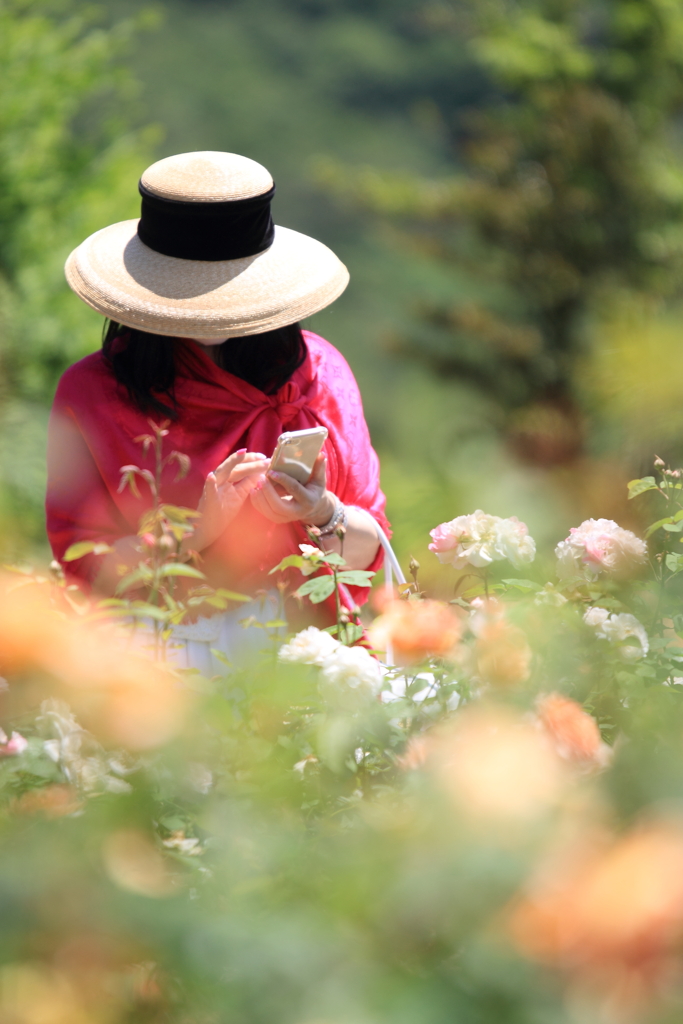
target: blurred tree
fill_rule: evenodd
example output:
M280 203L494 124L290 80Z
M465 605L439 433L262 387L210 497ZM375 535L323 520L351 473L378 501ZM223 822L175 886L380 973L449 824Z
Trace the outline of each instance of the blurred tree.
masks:
M80 303L72 301L61 268L71 248L105 222L136 215L135 194L129 187L149 159L154 132L131 130L136 84L122 62L136 32L152 20L149 14L105 27L96 10L73 0L0 0L0 75L4 84L0 96L0 330L2 337L0 388L0 426L15 439L0 452L0 513L5 541L12 550L13 524L23 518L20 532L42 535L42 516L39 512L44 488L44 425L56 380L66 366L92 349L97 337L99 318Z
M150 138L127 127L136 85L122 63L133 36L149 17L123 21L107 29L98 23L96 11L74 0L1 0L0 5L0 72L3 82L0 111L0 263L5 299L5 372L14 390L39 398L49 398L56 374L83 350L76 323L71 316L50 330L43 320L53 317L66 288L61 271L62 260L92 224L98 227L109 213L118 220L124 212L135 213L135 198L125 199L131 175L148 158ZM122 195L118 181L126 184Z
M670 293L678 283L683 247L683 178L674 122L683 98L683 7L679 0L610 0L597 4L579 0L484 0L469 8L471 43L475 55L499 90L497 99L461 117L454 141L464 170L448 180L434 181L392 177L371 171L357 175L350 186L333 164L322 167L321 176L338 191L358 197L404 228L413 240L473 276L472 300L445 307L426 306L419 311L423 323L401 347L419 355L441 374L471 380L507 411L506 424L519 452L535 463L550 464L571 460L582 447L581 415L575 389L575 366L583 345L585 321L599 298L618 287L659 295ZM463 15L451 14L451 31L462 29Z

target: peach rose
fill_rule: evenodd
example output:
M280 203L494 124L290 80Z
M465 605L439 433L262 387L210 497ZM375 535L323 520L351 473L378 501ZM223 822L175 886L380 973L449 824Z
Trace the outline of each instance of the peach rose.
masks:
M416 601L396 600L387 604L382 615L375 619L369 631L373 645L383 650L391 645L398 663L406 665L419 663L430 655L441 657L449 654L458 643L462 630L461 618L449 605L433 600Z
M557 693L553 693L539 698L537 704L538 720L562 757L567 760L587 765L605 766L611 754L611 749L603 742L595 719L584 711L578 703Z
M660 979L664 981L683 937L683 827L679 821L664 820L638 827L624 837L606 843L603 836L587 837L573 849L563 846L561 850L541 864L523 896L512 909L508 924L513 943L527 957L565 969L572 977L586 980L594 990L616 1003L626 1000L622 1008L632 1012L638 995L644 1003Z

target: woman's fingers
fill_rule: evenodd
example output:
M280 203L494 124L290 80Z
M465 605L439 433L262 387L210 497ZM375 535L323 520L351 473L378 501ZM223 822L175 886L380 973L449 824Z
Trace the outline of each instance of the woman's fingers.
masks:
M285 522L292 521L298 518L297 514L292 512L291 499L284 499L277 494L273 485L266 479L262 487L252 491L250 496L252 503L257 510L267 518L275 522Z
M324 453L320 453L315 461L311 478L308 485L315 485L325 491L327 484L326 472L327 468L327 458Z
M246 449L242 449L228 456L214 471L215 475L219 482L229 477L234 468L244 461L247 451Z
M310 500L310 496L305 486L287 474L283 473L271 471L267 473L267 479L281 487L287 494L292 496L297 501L302 504L307 504Z
M259 486L259 482L265 481L265 476L254 474L237 481L232 485L235 492L239 495L242 502L250 492L254 491Z
M220 484L228 480L232 482L236 482L245 476L266 471L271 461L263 453L249 452L244 448L230 455L215 471Z
M246 459L232 470L228 478L230 483L236 484L245 479L265 474L268 469L270 463L269 459L264 458L248 462L247 463Z

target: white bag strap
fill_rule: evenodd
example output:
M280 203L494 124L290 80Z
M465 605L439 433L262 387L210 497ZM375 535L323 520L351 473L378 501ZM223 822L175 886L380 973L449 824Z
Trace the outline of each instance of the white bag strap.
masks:
M393 578L395 575L398 585L406 584L406 579L396 555L386 534L382 528L367 510L352 506L356 511L360 512L372 523L384 552L384 559L385 587L389 596L393 597ZM390 666L394 664L392 645L388 645L385 657L385 664Z

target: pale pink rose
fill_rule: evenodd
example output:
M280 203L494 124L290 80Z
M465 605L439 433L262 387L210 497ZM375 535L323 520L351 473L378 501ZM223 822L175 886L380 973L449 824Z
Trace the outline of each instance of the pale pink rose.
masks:
M572 528L568 537L557 545L555 552L557 559L557 573L560 578L567 578L584 573L594 578L601 572L620 575L634 569L645 560L647 553L647 545L633 533L618 526L614 521L605 519L590 519L585 521L577 528Z
M470 565L477 567L485 567L496 561L507 559L517 568L532 561L535 556L535 543L528 533L527 527L515 517L505 519L476 510L473 514L457 517L452 521L441 524L431 531L432 542L428 549L436 554L442 564L450 564L457 569Z
M432 544L429 545L429 550L435 553L442 563L445 563L451 559L442 557L457 547L461 536L464 531L459 532L454 529L455 521L441 524L429 533L432 538Z
M4 732L0 729L0 756L12 756L20 754L28 747L28 742L22 735L15 731L13 731L9 740Z

